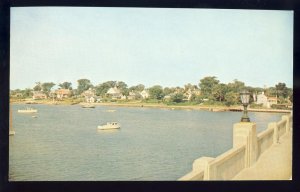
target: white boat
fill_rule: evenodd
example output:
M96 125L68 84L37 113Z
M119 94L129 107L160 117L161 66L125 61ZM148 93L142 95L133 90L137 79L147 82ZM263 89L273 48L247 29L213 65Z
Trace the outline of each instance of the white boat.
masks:
M15 135L16 132L14 130L12 124L12 111L10 107L9 123L9 136L11 136Z
M81 106L83 107L81 108L95 108L95 105L91 104L86 104Z
M9 131L9 135L15 135L15 131L11 130Z
M115 112L117 110L107 110L107 112Z
M19 113L37 113L37 109L33 109L33 108L28 107L25 109L18 110Z
M98 129L102 130L113 129L120 129L120 124L116 122L107 122L107 124L99 126L98 125Z

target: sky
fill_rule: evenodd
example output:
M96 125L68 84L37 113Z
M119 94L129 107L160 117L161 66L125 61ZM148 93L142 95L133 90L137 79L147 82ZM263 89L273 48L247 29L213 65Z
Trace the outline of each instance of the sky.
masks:
M201 79L207 76L216 76L221 83L229 83L236 79L243 82L248 86L259 87L273 87L280 82L286 83L287 87L293 87L293 11L258 10L208 9L135 8L76 7L75 7L12 7L11 11L10 56L10 89L18 89L33 88L36 82L53 82L57 85L66 81L72 83L73 88L77 88L77 79L88 78L94 86L109 80L124 81L129 87L139 84L143 84L147 87L158 85L165 87L183 86L188 83L198 85Z

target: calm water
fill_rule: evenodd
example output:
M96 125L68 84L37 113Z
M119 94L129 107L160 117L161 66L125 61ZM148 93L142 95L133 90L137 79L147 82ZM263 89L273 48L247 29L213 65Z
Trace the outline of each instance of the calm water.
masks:
M61 180L65 181L102 180L176 180L190 171L194 160L202 156L208 156L215 157L232 147L232 130L233 124L239 121L242 114L241 112L218 112L158 109L146 108L114 107L97 106L94 110L77 106L33 105L38 109L37 118L33 118L31 114L21 114L16 111L25 107L25 105L13 105L13 125L16 135L10 137L9 158L9 179L16 181L38 180L49 181ZM256 122L258 132L267 128L268 122L280 120L282 114L258 113L250 113L250 120ZM121 125L121 129L112 131L97 131L96 127L109 121L118 121ZM114 113L106 112L110 109L116 109Z

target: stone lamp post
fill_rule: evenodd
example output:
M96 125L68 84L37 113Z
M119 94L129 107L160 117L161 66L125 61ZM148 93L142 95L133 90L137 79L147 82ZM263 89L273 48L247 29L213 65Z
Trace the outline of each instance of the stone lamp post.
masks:
M250 97L250 93L246 90L245 90L240 93L240 95L241 101L244 107L244 112L240 122L239 123L235 123L233 129L233 147L238 147L242 145L245 145L246 150L245 155L245 166L246 168L251 166L256 162L258 150L257 143L256 123L252 122L250 122L250 120L247 114L247 107L249 104Z
M241 101L243 105L244 109L244 111L243 115L241 119L241 122L250 122L250 118L249 118L247 113L248 111L247 112L247 107L249 104L250 94L247 90L243 90L240 94Z

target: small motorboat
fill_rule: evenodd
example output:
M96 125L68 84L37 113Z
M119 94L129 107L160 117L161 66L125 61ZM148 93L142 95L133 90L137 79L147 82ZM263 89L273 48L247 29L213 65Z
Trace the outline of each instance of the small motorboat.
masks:
M11 130L9 132L9 136L15 135L15 131Z
M95 105L91 104L86 104L81 106L83 107L81 108L95 108Z
M34 108L27 107L26 109L22 109L18 110L18 113L37 113L37 109L32 109Z
M98 127L99 130L116 129L120 129L120 124L116 122L107 122L107 124L99 126Z

